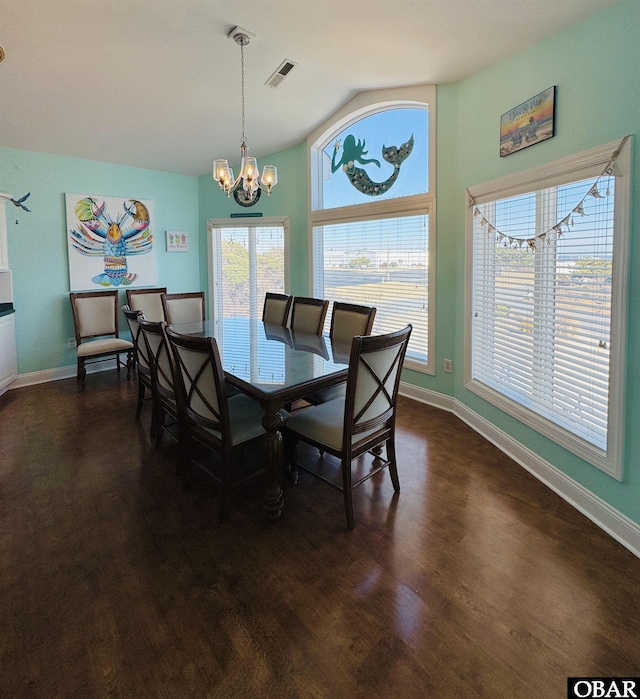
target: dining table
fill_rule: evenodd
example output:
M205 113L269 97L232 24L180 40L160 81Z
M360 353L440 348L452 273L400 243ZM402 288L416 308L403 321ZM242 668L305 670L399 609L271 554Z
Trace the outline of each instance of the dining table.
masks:
M313 393L345 382L347 378L350 346L332 343L328 336L303 333L243 316L236 316L175 325L171 327L177 333L215 338L219 350L226 383L259 402L264 412L262 423L265 430L265 452L267 472L267 482L263 505L269 518L275 520L280 518L284 502L284 497L281 482L286 472L284 446L282 432L286 416L285 407Z

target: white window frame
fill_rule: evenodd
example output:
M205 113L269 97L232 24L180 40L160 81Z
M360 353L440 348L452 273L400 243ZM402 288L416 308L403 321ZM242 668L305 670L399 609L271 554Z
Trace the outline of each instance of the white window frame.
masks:
M606 452L592 444L471 377L472 360L473 266L473 205L494 201L601 175L612 155L620 145L618 141L601 146L522 172L469 188L466 205L465 344L464 384L466 388L584 460L618 480L622 479L624 423L624 386L626 341L628 264L630 213L631 146L628 138L617 159L615 168L616 180L614 210L613 266L611 312L611 346L609 380L609 402Z
M209 317L217 321L222 312L221 300L217 295L215 290L216 272L213 254L216 244L214 237L214 230L224 228L249 228L282 227L284 231L284 273L285 293L289 293L290 283L290 270L289 217L244 217L229 219L207 219L207 260L209 303ZM250 259L250 267L252 262Z
M326 225L416 215L428 215L429 223L428 257L427 364L406 357L404 364L405 368L428 374L435 374L436 256L435 167L436 89L434 85L423 85L410 88L401 88L361 93L315 130L307 139L309 158L308 225L310 289L315 289L314 266L314 228ZM429 113L428 124L428 180L426 193L327 209L316 208L321 200L322 176L322 152L335 136L354 123L374 114L394 108L427 108Z

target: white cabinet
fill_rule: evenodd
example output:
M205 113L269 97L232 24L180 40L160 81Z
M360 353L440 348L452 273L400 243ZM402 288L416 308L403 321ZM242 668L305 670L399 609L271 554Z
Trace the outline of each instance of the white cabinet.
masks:
M11 313L0 317L0 395L5 392L17 376L17 360L16 349L15 326L15 314Z
M6 200L0 196L0 395L4 393L17 376L17 362L15 324L15 315L13 311L13 298L11 273L8 269L6 216Z

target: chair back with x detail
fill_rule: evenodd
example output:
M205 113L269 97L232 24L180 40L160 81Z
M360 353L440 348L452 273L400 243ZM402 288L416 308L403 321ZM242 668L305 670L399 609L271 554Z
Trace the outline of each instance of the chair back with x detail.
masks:
M153 414L151 431L155 438L155 447L160 448L164 434L168 427L167 418L171 418L174 424L178 422L178 410L172 365L172 356L163 329L167 323L147 321L139 317L138 322L146 344L152 379L153 393Z
M167 326L166 333L173 354L175 378L180 414L180 432L185 435L185 446L188 455L183 462L185 484L188 485L195 459L195 448L198 443L222 455L221 476L207 468L202 461L197 463L222 484L221 522L225 520L231 477L232 460L235 454L253 445L261 446L266 431L262 425L263 410L259 404L247 396L240 394L228 397L225 387L225 380L217 344L214 338L178 334Z
M147 389L152 397L153 389L151 371L151 367L148 354L148 350L138 320L145 317L140 310L131 310L126 304L121 308L128 324L134 346L135 363L138 377L138 397L136 413L136 420L140 418L141 412L145 402Z
M400 491L395 452L395 415L401 370L412 328L410 324L405 329L384 335L354 337L349 362L346 396L334 399L295 414L287 420L285 428L288 457L293 470L299 467L344 492L348 529L354 529L354 519L352 490L388 465L395 493ZM311 468L297 462L294 443L298 440L302 440L340 459L343 485L338 485ZM352 460L368 452L373 452L375 459L371 470L354 482L352 476ZM386 461L380 460L378 448L386 444Z

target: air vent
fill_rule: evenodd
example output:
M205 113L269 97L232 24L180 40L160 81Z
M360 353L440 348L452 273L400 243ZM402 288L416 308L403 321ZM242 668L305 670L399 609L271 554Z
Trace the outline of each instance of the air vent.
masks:
M296 63L288 59L286 59L279 67L270 77L265 84L275 88L279 86L279 85L290 72L294 67Z

